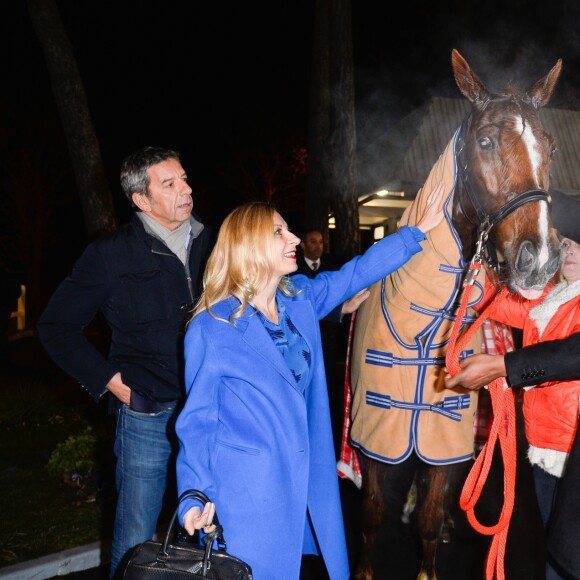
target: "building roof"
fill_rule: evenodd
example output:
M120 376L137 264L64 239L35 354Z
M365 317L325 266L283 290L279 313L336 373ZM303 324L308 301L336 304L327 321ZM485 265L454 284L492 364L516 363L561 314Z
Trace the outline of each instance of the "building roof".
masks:
M464 98L433 97L392 127L380 138L358 153L357 184L359 195L361 225L376 225L388 219L398 219L404 209L414 197L470 108L469 102ZM580 196L580 111L544 107L540 112L540 116L547 130L556 138L557 149L551 168L550 186L571 195ZM379 197L373 193L381 189L394 193Z

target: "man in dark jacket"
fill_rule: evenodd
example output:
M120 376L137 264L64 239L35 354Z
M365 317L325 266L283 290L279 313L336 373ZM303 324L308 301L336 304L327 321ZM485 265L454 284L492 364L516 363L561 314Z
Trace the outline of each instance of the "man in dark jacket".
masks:
M116 477L118 495L111 559L111 578L115 574L122 559L132 547L151 538L155 532L168 477L170 461L175 450L172 436L175 411L183 393L182 343L185 321L197 297L201 271L210 248L210 231L192 215L192 192L177 152L156 147L146 147L126 157L121 168L121 185L135 212L131 221L113 233L90 244L51 298L38 323L39 336L47 352L60 367L77 380L96 401L106 394L112 395L117 409L117 430L114 450L117 458ZM111 331L110 350L106 358L85 338L84 330L100 309Z
M580 438L577 430L573 444L566 465L552 512L548 530L548 552L551 565L565 578L580 580L580 524ZM559 341L553 341L559 343L558 359L562 350L568 354L567 362L560 366L560 371L554 370L555 378L560 380L580 378L580 332L566 339ZM538 356L549 356L554 353L546 352L538 352Z

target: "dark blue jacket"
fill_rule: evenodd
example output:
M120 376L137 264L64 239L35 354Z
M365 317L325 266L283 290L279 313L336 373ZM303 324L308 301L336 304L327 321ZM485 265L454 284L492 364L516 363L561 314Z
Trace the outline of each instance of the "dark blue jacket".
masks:
M114 232L90 244L75 264L71 273L60 285L51 298L39 321L38 330L41 341L51 358L66 372L76 379L97 401L106 391L106 385L117 372L121 372L123 382L133 390L148 399L159 401L177 400L183 397L183 367L182 346L185 323L198 294L203 267L211 245L211 232L206 226L191 243L187 269L162 241L147 233L139 217L135 214L131 221ZM111 345L106 359L87 338L83 332L100 310L111 329Z

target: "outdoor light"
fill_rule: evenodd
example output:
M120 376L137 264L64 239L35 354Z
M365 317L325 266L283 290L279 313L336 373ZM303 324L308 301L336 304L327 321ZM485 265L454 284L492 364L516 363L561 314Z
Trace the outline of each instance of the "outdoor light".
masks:
M405 197L405 195L404 191L392 191L385 189L381 189L375 192L374 191L374 196L381 197L389 196L394 197L401 197L401 198Z

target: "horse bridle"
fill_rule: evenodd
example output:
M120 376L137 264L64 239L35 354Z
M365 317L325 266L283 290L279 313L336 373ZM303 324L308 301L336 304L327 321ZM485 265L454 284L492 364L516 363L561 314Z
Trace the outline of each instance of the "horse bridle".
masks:
M530 201L547 201L549 208L551 204L551 197L547 191L540 189L533 189L517 194L494 213L490 213L483 208L478 198L473 191L468 173L467 149L463 134L468 131L471 120L471 114L462 122L455 146L455 154L457 162L459 176L468 195L471 204L480 223L474 223L465 210L463 197L459 196L459 204L464 215L478 230L478 238L474 259L485 258L489 265L495 269L499 267L495 248L488 238L491 229L514 211ZM484 247L487 251L484 257L482 254Z

